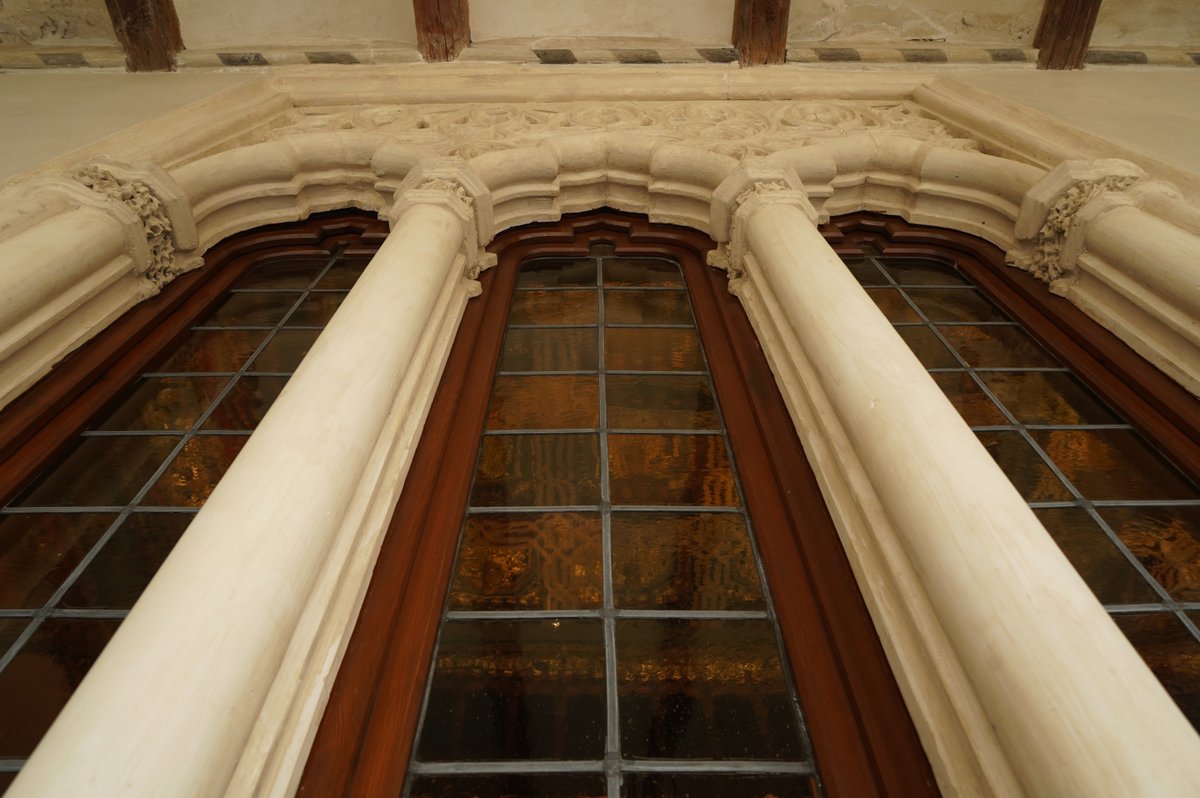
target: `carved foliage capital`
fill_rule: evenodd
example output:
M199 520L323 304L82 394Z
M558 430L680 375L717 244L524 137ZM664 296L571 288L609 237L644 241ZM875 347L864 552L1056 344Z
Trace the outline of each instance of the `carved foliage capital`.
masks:
M709 263L730 273L730 291L735 291L745 274L745 260L749 255L745 232L746 222L762 207L777 205L787 205L799 209L815 224L818 216L798 178L789 170L761 167L750 161L737 169L717 187L713 195L711 220L714 237L721 245L709 255Z
M459 158L429 158L418 163L408 174L395 194L395 201L388 215L393 224L408 209L417 205L434 205L445 208L461 220L464 236L462 252L465 258L464 276L473 295L479 289L475 281L481 271L495 264L495 256L482 249L494 234L493 210L490 190L479 176Z
M1058 279L1073 270L1082 246L1079 240L1084 208L1105 195L1126 192L1138 185L1146 175L1137 165L1120 159L1105 159L1092 162L1068 161L1058 165L1027 193L1013 229L1019 243L1009 257L1012 263L1048 283Z

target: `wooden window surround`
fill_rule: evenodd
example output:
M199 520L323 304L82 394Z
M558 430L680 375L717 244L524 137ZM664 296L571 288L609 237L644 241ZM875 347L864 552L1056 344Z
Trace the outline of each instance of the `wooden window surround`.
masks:
M614 243L617 255L668 256L681 262L742 478L779 623L810 732L825 793L832 796L936 795L933 778L788 413L740 303L726 291L726 276L704 265L704 254L715 245L704 235L685 229L651 225L639 217L607 211L502 233L490 246L500 264L482 276L483 295L468 305L405 486L380 553L373 578L301 781L299 795L397 795L402 791L483 424L519 262L532 255L586 256L593 239Z

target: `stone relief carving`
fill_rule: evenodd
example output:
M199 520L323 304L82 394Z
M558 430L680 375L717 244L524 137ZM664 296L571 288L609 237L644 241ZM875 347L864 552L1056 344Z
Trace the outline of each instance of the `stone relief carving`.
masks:
M261 133L265 140L295 133L346 130L378 130L403 142L434 153L467 159L490 152L534 145L545 139L575 133L636 131L668 140L682 141L713 152L740 159L800 146L813 139L884 131L959 149L977 149L976 142L955 136L943 123L927 117L912 103L876 103L861 101L711 101L659 102L435 105L384 106L349 110L317 107L296 109L289 124Z
M1068 235L1075 223L1076 215L1082 207L1106 192L1120 192L1128 190L1140 181L1140 177L1132 175L1108 175L1097 179L1080 181L1067 189L1049 209L1045 221L1032 244L1032 251L1012 257L1013 264L1031 273L1046 283L1050 283L1064 275L1070 266L1062 261Z
M70 176L89 189L124 204L134 212L141 221L150 252L150 260L143 274L158 290L178 274L174 257L175 249L172 237L172 223L161 201L149 185L142 181L119 179L107 170L95 165L82 167Z

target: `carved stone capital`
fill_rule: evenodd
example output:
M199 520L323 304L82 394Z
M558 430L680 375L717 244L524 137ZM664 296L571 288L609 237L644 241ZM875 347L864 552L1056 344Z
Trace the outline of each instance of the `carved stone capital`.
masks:
M1027 192L1013 229L1018 243L1009 254L1010 262L1048 283L1058 279L1071 272L1082 249L1083 222L1090 216L1084 209L1105 195L1129 191L1145 178L1145 172L1135 165L1121 159L1105 159L1096 161L1065 161L1057 166Z
M739 167L722 182L713 193L711 216L713 238L719 242L719 247L708 254L708 264L723 269L729 274L730 290L735 294L745 274L745 261L749 254L745 233L746 223L760 208L775 205L787 205L800 209L815 226L819 217L797 176L789 170L765 167L749 162Z
M490 191L482 179L459 158L430 158L420 161L407 175L395 194L395 201L387 216L393 224L408 208L418 205L436 205L447 209L461 220L464 233L462 253L465 258L464 276L473 295L479 290L475 281L480 272L496 264L496 256L482 249L494 235L493 209Z
M132 211L141 224L141 231L149 250L149 257L142 269L143 274L157 290L183 272L201 263L199 256L182 254L199 246L196 230L188 201L171 177L157 165L147 163L137 166L104 159L93 159L69 175L72 180L99 195Z

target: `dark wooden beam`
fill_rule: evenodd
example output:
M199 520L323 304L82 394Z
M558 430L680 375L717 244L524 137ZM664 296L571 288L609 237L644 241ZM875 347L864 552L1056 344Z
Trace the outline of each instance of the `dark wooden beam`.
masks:
M413 0L419 51L426 62L453 61L462 49L470 43L468 0Z
M1034 47L1039 48L1038 69L1082 69L1102 0L1046 0L1033 42Z
M132 72L151 71L171 71L175 69L175 55L184 48L177 14L172 0L105 0L118 39L125 51L127 69Z
M743 66L773 64L779 64L785 62L787 33L790 5L790 0L736 0L732 36L732 43L739 55L739 61Z

